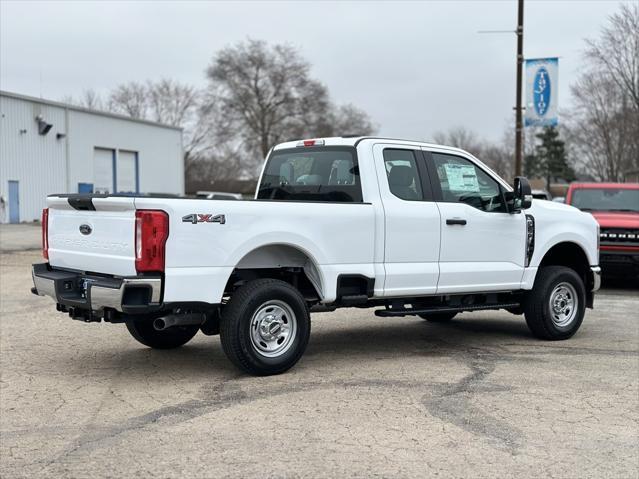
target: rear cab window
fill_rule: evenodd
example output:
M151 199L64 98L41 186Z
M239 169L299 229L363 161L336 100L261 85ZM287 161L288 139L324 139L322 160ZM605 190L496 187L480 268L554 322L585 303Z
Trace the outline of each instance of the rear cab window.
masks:
M302 147L280 150L274 150L267 161L258 191L257 200L304 201L358 203L363 202L356 151L355 147L337 146L323 146L319 147Z

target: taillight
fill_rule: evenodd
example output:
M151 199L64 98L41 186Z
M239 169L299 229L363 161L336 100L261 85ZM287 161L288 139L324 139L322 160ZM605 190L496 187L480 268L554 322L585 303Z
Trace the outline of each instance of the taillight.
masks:
M47 260L49 259L48 250L49 246L48 241L48 220L49 210L50 209L46 208L42 210L41 224L42 232L41 230L42 246L42 252L43 258Z
M165 244L168 237L169 229L169 220L168 216L164 211L156 210L136 210L136 228L135 232L136 246L136 258L135 263L137 272L149 272L151 271L160 272L164 271L165 263Z

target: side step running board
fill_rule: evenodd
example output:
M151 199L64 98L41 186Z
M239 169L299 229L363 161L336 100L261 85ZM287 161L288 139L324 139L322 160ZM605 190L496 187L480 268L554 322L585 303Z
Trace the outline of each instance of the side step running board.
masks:
M389 308L375 311L375 316L386 317L393 317L424 314L434 313L455 312L487 310L493 310L518 307L521 303L496 303L492 304L473 305L454 307L445 307L447 306L417 309Z

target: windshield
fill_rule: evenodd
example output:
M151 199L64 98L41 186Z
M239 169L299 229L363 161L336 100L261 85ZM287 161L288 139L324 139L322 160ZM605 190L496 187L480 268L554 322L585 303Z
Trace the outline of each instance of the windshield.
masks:
M583 210L590 211L620 211L635 212L639 213L639 189L594 188L587 189L575 189L572 195L571 205Z
M274 151L268 160L258 191L258 199L298 201L351 202L362 202L362 196L355 148L349 147L302 147L293 149Z

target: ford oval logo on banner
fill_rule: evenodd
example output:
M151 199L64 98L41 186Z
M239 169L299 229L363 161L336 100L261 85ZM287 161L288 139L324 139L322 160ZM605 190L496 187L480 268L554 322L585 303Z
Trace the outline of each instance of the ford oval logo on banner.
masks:
M558 124L557 107L557 88L558 58L546 58L544 59L534 59L526 60L526 95L525 126L554 126Z
M551 83L548 72L544 66L538 69L534 79L533 102L537 115L544 116L547 112L549 107L551 96Z

